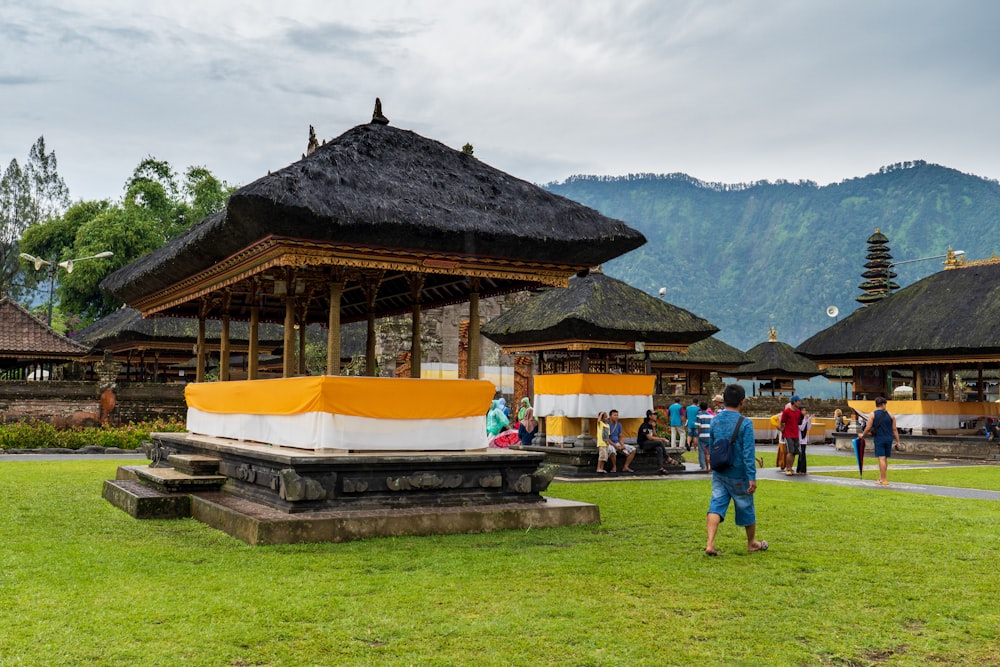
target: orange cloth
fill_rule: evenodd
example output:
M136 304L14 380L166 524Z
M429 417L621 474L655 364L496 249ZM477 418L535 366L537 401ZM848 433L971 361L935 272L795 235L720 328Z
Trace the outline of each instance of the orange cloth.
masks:
M286 415L314 412L321 412L379 419L451 419L485 415L495 394L494 384L481 380L464 380L317 376L312 377L188 384L184 390L188 406L206 412L218 413Z
M557 395L589 394L602 395L652 395L655 384L655 376L647 375L600 374L553 374L549 375L535 375L534 380L534 394Z

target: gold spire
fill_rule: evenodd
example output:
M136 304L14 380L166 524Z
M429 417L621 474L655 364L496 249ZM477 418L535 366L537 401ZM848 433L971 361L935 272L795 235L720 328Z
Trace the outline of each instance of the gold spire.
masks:
M776 330L772 325L769 329L769 342L777 342L778 339Z

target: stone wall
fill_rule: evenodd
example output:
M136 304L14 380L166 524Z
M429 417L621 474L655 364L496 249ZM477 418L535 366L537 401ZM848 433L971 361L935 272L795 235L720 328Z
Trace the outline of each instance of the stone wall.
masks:
M49 422L58 427L95 425L100 422L101 409L97 382L53 382L0 382L0 417L4 421L36 420ZM111 423L121 423L145 421L161 418L185 419L186 407L183 394L184 384L128 384L116 388L116 403L111 415Z

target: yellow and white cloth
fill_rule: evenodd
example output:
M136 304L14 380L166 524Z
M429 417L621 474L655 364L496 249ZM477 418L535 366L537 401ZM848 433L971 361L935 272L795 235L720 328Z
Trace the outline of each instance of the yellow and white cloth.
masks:
M460 451L484 449L486 445L485 415L496 389L490 382L478 380L430 380L424 379L318 376L312 377L188 384L184 392L188 406L187 429L192 433L312 450L389 451Z
M988 402L926 401L909 400L889 400L885 408L895 417L897 428L916 429L916 433L926 433L926 429L958 429L961 422L975 419L979 417L1000 417L1000 403ZM851 400L847 402L850 407L865 415L872 413L876 407L874 401Z
M535 415L546 417L596 417L599 412L617 409L621 418L645 418L646 411L654 409L652 397L656 376L648 375L596 374L554 374L534 376Z

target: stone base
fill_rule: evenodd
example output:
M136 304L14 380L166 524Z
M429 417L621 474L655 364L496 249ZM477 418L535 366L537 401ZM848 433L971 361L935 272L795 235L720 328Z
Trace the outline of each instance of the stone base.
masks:
M149 466L121 466L116 480L105 482L104 497L136 518L165 518L191 516L251 544L354 540L377 536L444 534L601 523L596 505L545 498L541 495L557 472L557 467L546 463L544 454L499 449L464 452L325 454L215 438L161 432L145 450L152 461Z
M900 449L892 454L896 456L917 456L985 460L998 460L1000 456L1000 442L987 440L985 436L977 436L973 437L952 435L900 435ZM837 450L854 452L852 441L858 435L849 433L835 433L834 444ZM873 447L870 437L866 439L866 456L873 456Z
M289 514L225 493L192 495L192 517L251 545L282 544L306 542L341 542L375 537L412 536L482 532L562 526L600 524L600 514L597 505L551 498L541 503L510 503L473 507L452 507L308 512L297 514Z
M558 477L576 477L597 476L596 469L598 457L598 448L544 446L532 446L528 447L512 447L516 450L542 453L547 464L558 466ZM650 475L656 473L658 469L656 455L653 449L645 450L640 449L636 453L631 466L637 473ZM667 455L683 463L685 453L697 454L693 452L687 452L682 448L667 448ZM685 467L681 465L672 465L668 462L664 468L671 474L685 473ZM619 456L617 461L618 469L622 469L625 457ZM610 470L609 462L605 468Z

